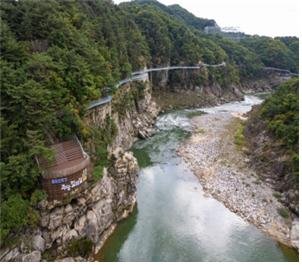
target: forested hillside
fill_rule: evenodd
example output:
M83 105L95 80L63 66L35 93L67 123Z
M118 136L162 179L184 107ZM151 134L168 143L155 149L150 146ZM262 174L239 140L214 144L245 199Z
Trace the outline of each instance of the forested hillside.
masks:
M233 53L242 54L242 47L248 47L252 53L253 52L255 57L258 57L255 62L260 66L257 60L259 58L265 66L282 68L290 70L293 72L298 72L298 67L299 41L297 37L279 37L273 38L261 36L250 36L246 35L239 43L229 40L229 47L233 50ZM197 17L192 14L178 5L164 6L156 1L148 0L138 0L134 1L135 5L138 3L146 8L147 7L151 7L156 8L182 23L187 27L200 33L199 36L212 39L213 37L216 43L216 37L221 38L219 35L215 36L206 36L203 29L207 26L216 26L216 21ZM232 58L232 52L229 48L227 53ZM239 65L242 66L242 61ZM224 39L225 42L228 39ZM249 65L247 62L247 68Z
M285 201L291 210L298 214L298 205L299 163L299 81L297 77L292 79L280 85L274 94L265 100L263 104L251 112L250 117L245 130L245 135L251 151L255 167L264 175L275 180L275 188L281 193L285 194Z
M111 3L106 1L1 1L1 119L1 234L3 238L13 228L15 229L32 222L35 217L30 210L30 201L34 204L36 195L40 194L38 179L40 174L34 159L35 155L50 155L46 147L48 142L54 139L67 137L75 133L82 136L84 127L82 119L89 101L98 98L105 93L104 88L113 84L130 73L134 69L139 69L148 62L149 58L148 46L137 26L127 13Z
M210 64L215 64L224 61L228 64L224 70L208 70L194 80L197 85L214 82L226 86L259 76L264 65L286 68L294 72L298 71L298 38L282 38L278 39L254 37L248 38L241 42L236 42L216 36L208 36L203 33L203 28L208 25L215 25L215 20L200 19L178 6L166 7L154 1L138 1L117 5L109 0L74 0L69 1L53 0L45 1L23 0L2 0L0 4L1 16L1 38L0 42L1 56L0 64L1 76L1 236L2 240L12 231L16 232L25 225L36 223L37 215L32 208L42 195L38 180L40 173L34 159L36 155L52 156L46 146L56 139L62 139L76 133L80 137L85 135L83 117L89 102L108 93L107 88L111 89L110 93L114 93L113 85L119 80L128 76L132 71L141 69L145 66L180 65L195 65L201 61Z
M251 36L242 40L241 43L252 51L257 54L265 66L275 67L278 68L287 69L293 72L298 73L298 49L295 43L297 43L297 38L289 39L287 43L285 38L275 39L267 37Z

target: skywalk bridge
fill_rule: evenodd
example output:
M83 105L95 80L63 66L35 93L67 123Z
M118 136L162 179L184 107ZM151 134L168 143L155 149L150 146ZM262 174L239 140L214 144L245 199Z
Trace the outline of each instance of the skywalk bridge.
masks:
M224 67L227 63L223 62L219 64L212 64L214 65L202 63L194 66L172 66L153 68L145 69L133 72L132 72L130 77L122 80L118 82L115 86L115 88L118 88L123 85L132 81L145 80L148 78L148 73L153 72L165 71L176 70L194 70L199 69L205 67L214 67L212 68L220 67ZM112 98L112 96L107 96L91 102L90 103L88 107L88 110L101 105L111 102Z

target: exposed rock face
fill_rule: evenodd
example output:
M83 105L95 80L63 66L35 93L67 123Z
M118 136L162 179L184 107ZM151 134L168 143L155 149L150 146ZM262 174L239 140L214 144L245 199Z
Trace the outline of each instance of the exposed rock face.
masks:
M248 140L248 146L251 163L255 170L261 174L265 180L267 182L275 189L277 196L282 204L289 208L291 212L298 216L299 214L299 195L298 184L293 183L294 177L291 168L290 160L291 158L288 151L280 141L277 141L275 137L269 132L268 127L264 120L259 117L260 106L256 106L249 114L249 119L245 128L245 135Z
M156 106L155 102L152 102L146 106L146 112L142 114L137 116L133 121L133 125L136 131L138 136L143 139L150 137L154 132L153 125L158 114L158 110Z
M74 257L68 257L61 259L55 261L59 262L83 262L88 261L83 258L79 256L77 257L72 258Z
M153 90L152 93L155 100L159 107L164 110L168 110L178 108L193 108L211 106L226 103L231 101L243 99L244 93L253 93L257 92L270 91L289 77L285 76L280 76L275 74L267 75L257 79L243 81L239 84L232 84L224 87L214 82L196 86L193 81L200 70L182 70L181 73L171 72L168 79L161 73L153 73L151 76ZM180 79L175 79L175 75L181 75Z
M297 218L292 222L291 235L291 240L293 247L297 248L298 250L299 248L299 219Z
M210 106L215 106L224 103L237 100L242 100L244 93L236 87L233 87L231 90L225 91L217 84L216 85L201 87L197 87L193 90L189 90L179 89L173 91L167 90L153 90L153 96L155 100L159 107L163 110L169 110L179 108L181 109L186 108L194 108Z
M45 240L41 235L37 235L33 237L33 247L35 250L42 251L42 253L45 249Z
M84 260L80 257L74 258L66 258L66 247L71 240L78 239L86 237L92 241L97 252L108 236L108 231L112 232L116 222L126 217L132 210L136 201L136 183L138 175L138 166L135 157L129 152L124 152L122 148L126 149L130 148L136 138L140 137L144 138L148 137L153 133L152 128L159 110L151 99L150 84L145 82L143 95L133 108L128 108L126 113L121 117L116 113L112 113L112 108L111 103L89 111L85 118L88 126L96 126L100 127L104 126L106 117L109 115L114 118L118 131L115 141L110 148L111 152L111 166L108 170L104 170L103 178L96 183L91 183L90 187L69 203L64 205L57 201L49 202L43 201L39 204L41 220L39 228L35 231L27 231L23 236L21 241L26 243L26 247L19 246L9 249L4 249L0 251L0 261L37 261L41 260L41 255L46 249L55 248L57 251L57 256L60 261L79 261ZM95 144L90 141L87 145L88 150L93 150ZM128 89L124 87L120 89Z
M153 126L155 122L157 116L160 110L152 99L151 94L150 82L145 83L144 97L136 103L134 108L127 109L124 117L120 117L116 112L113 116L117 125L118 133L113 145L112 144L113 148L120 147L126 149L130 148L136 138L139 137L145 139L153 134ZM129 90L129 88L124 88Z
M30 252L32 253L27 254L22 257L22 262L37 262L41 260L41 252L36 250L37 251Z
M2 254L1 260L6 261L41 261L41 252L55 245L58 246L58 254L63 257L65 256L64 247L73 239L78 239L84 236L88 237L96 245L102 238L102 233L114 223L127 216L127 214L131 209L135 203L136 182L138 175L138 168L137 161L130 152L124 152L120 147L113 152L112 157L113 165L110 169L109 173L105 172L104 177L91 188L82 193L80 197L74 200L69 204L61 206L55 206L50 203L41 203L41 226L34 236L27 235L26 241L32 244L26 249L20 247Z

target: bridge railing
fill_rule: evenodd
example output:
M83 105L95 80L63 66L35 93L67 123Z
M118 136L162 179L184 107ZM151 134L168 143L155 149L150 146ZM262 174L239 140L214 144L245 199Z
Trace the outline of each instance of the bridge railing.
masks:
M115 88L117 88L124 84L134 81L141 80L145 80L147 74L151 72L163 71L167 70L190 69L199 69L203 67L223 67L227 64L224 62L221 63L212 65L203 63L193 66L171 66L152 68L146 69L133 72L132 72L130 77L119 81L115 86ZM87 109L91 109L98 106L109 103L112 99L112 96L108 95L108 96L101 98L97 100L91 101Z
M138 75L151 72L163 71L170 70L187 69L199 69L203 67L222 67L226 65L226 64L227 63L223 62L219 64L212 64L214 65L202 63L197 65L191 66L173 66L161 67L145 69L137 71L131 73L132 76Z
M281 73L283 73L293 76L297 76L300 74L296 73L292 73L290 70L284 69L273 67L264 67L263 69L266 71L273 71Z

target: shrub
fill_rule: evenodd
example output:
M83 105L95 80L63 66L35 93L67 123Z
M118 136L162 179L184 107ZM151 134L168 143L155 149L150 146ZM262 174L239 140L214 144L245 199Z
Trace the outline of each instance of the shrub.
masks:
M31 196L30 203L31 206L35 206L41 201L47 198L47 194L42 190L36 189L32 194Z
M298 146L299 140L299 88L299 78L293 78L280 85L272 96L266 99L261 108L261 117L264 119L268 126L269 131L273 134L275 138L281 142L286 149L288 154L291 158L289 162L289 167L291 168L293 179L296 183L298 182L299 164Z
M299 116L299 99L298 94L299 80L296 78L292 78L292 79L280 85L275 93L265 101L261 110L261 115L268 123L270 131L278 138L283 141L283 142L287 147L292 148L298 144L299 134L298 126Z
M286 208L278 208L277 211L281 217L282 215L283 218L287 218L285 219L289 218L289 216L290 214L288 209Z
M238 127L235 133L235 142L234 140L235 144L239 147L242 147L243 146L245 141L244 134L244 126L241 122L238 126Z
M94 167L93 169L93 173L92 174L95 181L97 181L101 179L103 175L103 170L108 164L108 154L107 149L99 148L103 150L101 155L99 151L98 154L98 158L97 162Z
M93 172L92 174L95 181L97 181L102 178L103 171L104 167L106 167L109 165L107 148L113 141L117 133L117 129L116 125L113 120L108 116L107 115L106 120L104 126L101 128L93 128L92 133L92 137L94 144L95 142L96 150L94 154L94 158L95 162Z
M1 204L1 212L0 235L0 245L6 244L5 243L4 241L10 232L17 232L29 223L29 219L28 214L30 208L29 205L28 201L25 200L18 194L9 197L9 199Z
M275 198L280 199L282 197L280 193L278 192L274 192L273 195Z
M93 243L91 240L86 237L83 237L83 238L72 240L69 244L67 248L67 252L69 256L75 257L76 256L80 256L84 258L88 258L92 251Z

